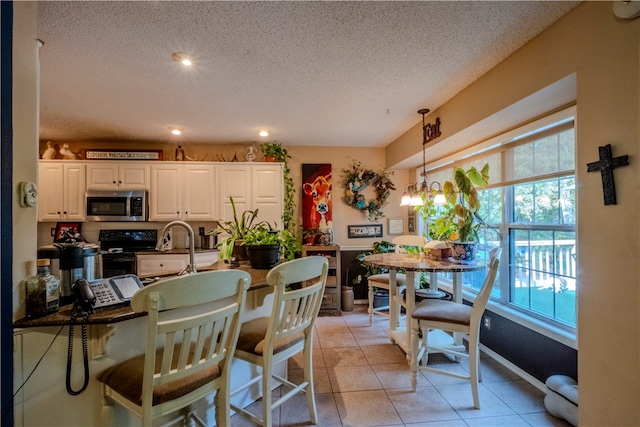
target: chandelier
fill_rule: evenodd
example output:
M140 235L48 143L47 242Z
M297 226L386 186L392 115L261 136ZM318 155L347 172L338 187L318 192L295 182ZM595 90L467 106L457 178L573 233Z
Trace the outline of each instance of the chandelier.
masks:
M425 198L429 198L429 193L433 192L435 186L436 194L434 198L434 204L440 205L445 204L446 200L440 183L436 181L432 182L430 187L427 182L426 163L426 145L429 139L428 134L428 129L429 125L425 123L425 115L431 111L428 109L421 109L416 112L422 115L422 126L423 134L422 151L423 161L422 166L423 170L420 174L420 183L411 183L406 186L402 196L400 206L420 206L424 205L422 194L425 194Z

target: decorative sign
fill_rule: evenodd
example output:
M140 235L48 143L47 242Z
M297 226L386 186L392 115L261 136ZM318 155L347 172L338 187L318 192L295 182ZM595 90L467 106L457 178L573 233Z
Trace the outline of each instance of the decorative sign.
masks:
M130 150L108 149L87 149L85 153L85 159L90 160L163 160L163 150Z
M382 224L374 224L372 225L348 225L348 238L361 238L382 237L383 233Z
M612 152L611 145L607 144L606 146L599 146L599 161L590 163L587 164L587 172L597 171L601 171L601 175L604 197L604 205L617 204L613 173L613 169L620 166L624 166L628 165L628 155L612 158Z
M441 122L439 118L436 117L435 124L428 123L423 125L423 145L425 145L429 142L441 136L440 127Z

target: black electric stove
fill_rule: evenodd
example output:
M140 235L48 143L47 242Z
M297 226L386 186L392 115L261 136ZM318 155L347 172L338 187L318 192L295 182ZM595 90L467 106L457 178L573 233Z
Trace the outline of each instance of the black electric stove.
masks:
M103 277L111 277L126 274L137 274L136 261L136 253L143 251L154 251L157 241L158 230L99 230L99 238L102 260Z

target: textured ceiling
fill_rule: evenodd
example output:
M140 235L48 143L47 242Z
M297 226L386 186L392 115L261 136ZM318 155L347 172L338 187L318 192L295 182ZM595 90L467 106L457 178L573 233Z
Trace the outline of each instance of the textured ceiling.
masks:
M184 142L235 143L259 140L258 128L269 128L272 133L268 140L276 139L287 145L308 145L384 147L422 119L416 112L420 108L437 108L577 5L573 2L482 1L462 2L278 2L198 2L194 1L72 2L47 1L38 3L38 37L46 43L40 52L41 78L40 138L44 140L127 140L170 141L169 126L184 128ZM195 66L187 70L170 59L175 51L187 51L195 56Z

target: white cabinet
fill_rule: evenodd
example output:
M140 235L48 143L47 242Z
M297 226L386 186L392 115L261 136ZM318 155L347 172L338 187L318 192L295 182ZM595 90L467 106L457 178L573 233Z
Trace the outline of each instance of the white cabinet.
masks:
M157 253L159 254L137 254L136 259L137 275L143 277L158 275L164 275L178 273L184 270L187 266L189 262L189 254ZM218 261L219 255L218 251L207 251L195 253L195 259L196 269L200 268L209 267Z
M233 197L238 216L245 210L253 210L258 209L258 220L267 221L271 224L276 224L278 228L282 228L283 200L283 176L282 163L251 163L247 164L223 164L219 165L220 189L219 193L220 213L222 218L229 220L233 219L233 212L229 197Z
M85 201L86 178L85 171L86 164L73 161L62 162L58 161L41 161L39 165L39 190L38 217L39 221L59 221L63 220L84 221L86 216Z
M103 162L97 161L87 164L87 189L92 190L148 190L150 181L150 168L149 164L140 162L128 161L116 162L118 161L109 161Z
M218 218L217 202L216 198L217 188L217 170L215 165L202 162L198 163L182 164L175 162L163 162L163 164L151 165L150 211L149 220L154 221L168 221L178 219L200 221L211 221Z

